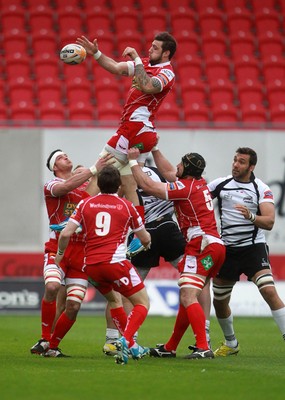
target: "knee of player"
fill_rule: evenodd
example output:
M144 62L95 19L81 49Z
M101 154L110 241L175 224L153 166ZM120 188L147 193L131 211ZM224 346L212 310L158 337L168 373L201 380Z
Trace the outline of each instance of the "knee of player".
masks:
M87 290L86 287L81 286L77 285L73 285L67 288L67 295L66 300L68 303L69 301L72 307L74 308L78 307L78 310L85 296L86 290Z
M214 302L217 301L221 301L226 299L231 296L232 291L235 284L236 283L228 283L225 285L221 285L214 282L213 283L213 296Z

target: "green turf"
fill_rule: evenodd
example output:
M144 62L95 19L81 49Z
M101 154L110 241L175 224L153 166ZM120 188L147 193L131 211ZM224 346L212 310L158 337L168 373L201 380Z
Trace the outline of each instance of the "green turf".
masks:
M130 360L127 365L117 365L112 357L103 356L102 350L105 334L105 321L103 317L79 315L77 322L61 344L62 350L73 357L60 359L49 359L30 354L29 349L39 337L40 322L38 316L0 316L0 400L21 399L37 400L48 399L73 400L145 399L182 400L208 399L212 400L235 399L272 399L277 400L285 398L285 344L272 318L235 318L236 333L240 342L241 350L238 356L208 360L184 360L183 355L187 354L187 345L194 343L192 332L188 331L179 346L176 359L167 359L145 358L137 362ZM148 317L140 331L139 342L143 345L153 345L167 340L173 328L174 318ZM213 317L211 324L212 340L213 347L217 346L222 339L220 329Z

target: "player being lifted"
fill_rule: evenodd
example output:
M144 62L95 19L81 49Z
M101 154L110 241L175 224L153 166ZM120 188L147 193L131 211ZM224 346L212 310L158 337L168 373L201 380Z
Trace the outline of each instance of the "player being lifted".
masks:
M123 108L121 119L116 133L109 139L101 153L101 157L107 152L113 154L117 161L114 165L120 169L122 180L122 189L123 193L128 200L132 201L142 216L144 207L140 206L136 192L137 185L132 175L131 170L128 165L127 153L129 148L138 147L141 153L148 153L157 144L157 134L154 121L157 112L162 102L174 85L175 77L172 66L170 61L175 53L177 45L174 37L167 32L161 32L156 35L153 40L149 49L149 57L141 59L135 49L131 47L127 47L122 54L123 58L129 58L130 60L118 62L102 53L99 49L97 38L92 42L84 36L77 38L77 43L85 48L86 52L94 58L101 67L113 74L129 77L133 77L132 84L128 93L126 102Z

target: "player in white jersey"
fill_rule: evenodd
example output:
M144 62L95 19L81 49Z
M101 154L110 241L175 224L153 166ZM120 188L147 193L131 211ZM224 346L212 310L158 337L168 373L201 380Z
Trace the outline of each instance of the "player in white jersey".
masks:
M225 340L218 349L214 352L215 356L223 356L236 355L239 351L239 344L236 338L233 326L233 318L229 304L232 290L235 284L240 278L240 274L245 274L249 280L255 283L264 299L270 307L272 315L285 340L285 307L276 290L268 256L268 248L265 237L264 230L271 230L274 224L275 214L273 195L269 187L253 174L257 160L257 155L255 151L246 147L237 149L232 166L232 175L224 178L218 178L208 184L209 189L213 197L218 199L219 209L221 220L221 235L226 247L226 259L218 274L213 280L214 306L217 318L224 334Z
M114 165L120 169L122 180L122 189L125 197L138 207L138 211L143 215L143 208L139 206L136 190L137 186L130 169L128 165L127 153L129 148L134 147L138 147L141 153L146 153L150 152L157 142L157 134L154 121L157 112L162 102L174 85L175 77L171 64L171 60L176 50L176 42L173 36L166 32L162 32L155 35L154 39L149 49L149 57L141 59L134 48L128 47L124 50L122 56L131 60L118 62L102 53L99 49L96 38L92 43L84 36L77 38L77 43L83 46L89 55L93 56L100 66L111 73L117 75L122 75L128 77L133 77L132 84L128 93L126 102L124 106L121 119L118 130L110 139L105 146L101 154L108 152L113 154L117 161Z

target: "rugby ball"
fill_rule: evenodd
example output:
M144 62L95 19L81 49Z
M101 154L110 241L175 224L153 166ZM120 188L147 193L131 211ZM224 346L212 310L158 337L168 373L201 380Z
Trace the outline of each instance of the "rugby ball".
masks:
M74 65L79 64L86 59L86 51L81 45L75 44L68 44L61 49L60 54L60 59L65 63L70 65Z

